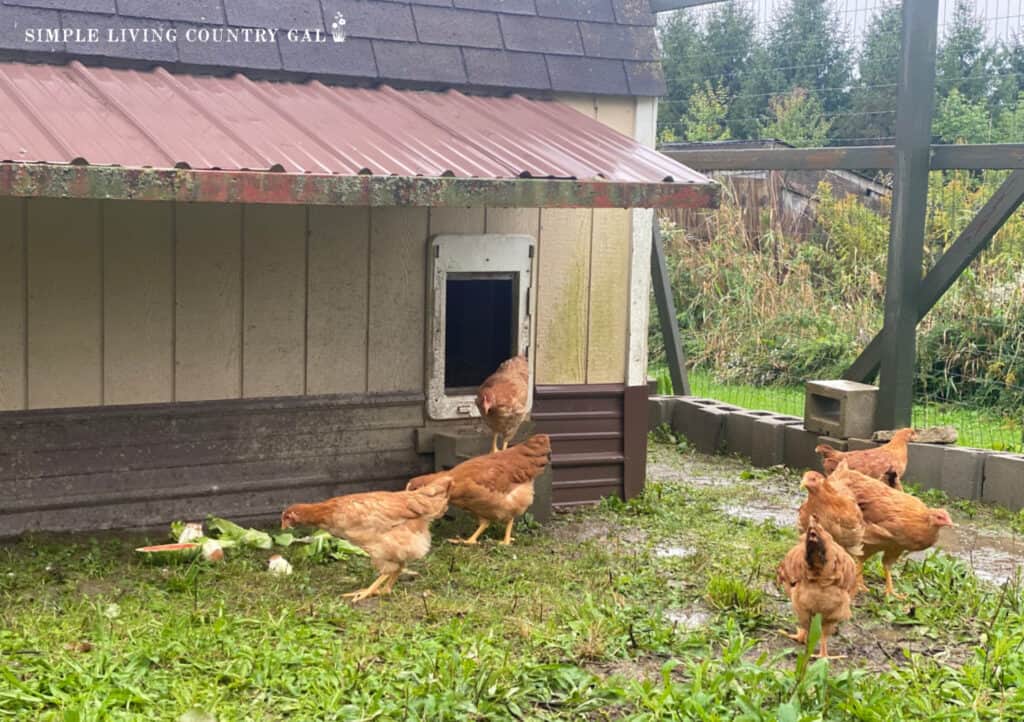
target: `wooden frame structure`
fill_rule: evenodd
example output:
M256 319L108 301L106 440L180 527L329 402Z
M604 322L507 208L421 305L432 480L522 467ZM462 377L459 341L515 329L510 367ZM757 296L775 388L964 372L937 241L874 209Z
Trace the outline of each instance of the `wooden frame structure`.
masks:
M934 103L938 0L902 0L903 30L897 101L897 124L895 145L788 149L686 150L662 151L668 156L697 170L856 170L878 168L894 170L893 206L888 261L884 325L844 374L849 380L872 381L878 374L881 391L876 423L881 429L909 425L911 419L917 324L947 291L1024 200L1024 144L931 145L931 121ZM927 178L930 170L1014 169L927 275L921 276L927 204ZM668 316L660 295L656 298L666 344L678 337L678 329L666 331L667 322L676 327L674 313ZM660 243L655 243L654 253L661 253ZM664 261L652 260L652 266L664 265Z

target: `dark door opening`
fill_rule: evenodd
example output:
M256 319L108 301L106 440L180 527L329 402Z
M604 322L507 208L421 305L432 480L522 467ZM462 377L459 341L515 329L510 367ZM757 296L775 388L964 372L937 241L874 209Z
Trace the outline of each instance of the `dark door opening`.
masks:
M446 395L474 394L481 382L495 370L500 363L516 354L517 323L518 273L448 273L446 283L445 367L445 381Z

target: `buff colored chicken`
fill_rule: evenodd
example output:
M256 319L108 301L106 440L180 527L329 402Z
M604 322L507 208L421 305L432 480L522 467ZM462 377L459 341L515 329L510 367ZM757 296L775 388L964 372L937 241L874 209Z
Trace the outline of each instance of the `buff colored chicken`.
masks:
M336 536L344 538L365 551L380 575L369 587L343 595L357 602L369 597L390 593L407 563L423 558L428 553L431 543L429 524L446 512L453 481L451 476L440 475L430 483L414 491L358 493L334 498L322 502L290 505L282 514L282 530L297 526L311 526L321 528Z
M821 457L824 470L828 474L833 473L840 462L845 460L848 464L849 468L885 482L891 487L902 491L901 479L906 470L908 459L908 443L913 439L915 431L909 427L895 432L891 440L887 443L877 448L848 452L839 451L826 444L818 445L815 450Z
M502 436L503 442L502 450L506 449L526 417L529 391L529 369L526 357L521 354L503 362L494 373L480 385L476 399L476 404L484 421L493 433L491 452L497 451L498 439Z
M534 501L534 481L543 471L550 461L550 438L546 435L534 435L524 442L508 449L470 459L441 474L450 475L454 480L450 495L450 503L474 515L478 521L478 527L469 539L448 539L451 543L475 545L485 530L494 522L506 524L503 545L513 542L512 531L515 519L523 514ZM433 483L438 473L413 478L406 489L414 490Z
M813 617L820 613L822 621L822 632L818 657L829 658L827 643L839 623L851 617L850 605L856 593L857 581L856 563L819 523L816 517L812 515L808 519L808 528L795 546L790 549L778 569L777 580L789 597L798 621L798 630L796 634L782 633L800 643L805 642Z
M808 496L799 509L799 527L802 533L808 530L811 516L816 517L823 528L831 535L835 542L845 549L853 558L859 557L863 553L862 544L865 526L862 513L853 494L845 485L836 482L814 471L810 471L804 474L801 486L808 491Z
M864 561L881 552L886 584L886 596L897 596L894 591L891 570L892 566L904 552L922 551L936 544L941 527L954 525L948 512L944 509L930 508L914 496L889 487L884 483L849 468L847 462L841 461L831 478L838 484L843 484L853 492L864 518L865 528L862 542L863 552L859 559L859 569L863 568Z

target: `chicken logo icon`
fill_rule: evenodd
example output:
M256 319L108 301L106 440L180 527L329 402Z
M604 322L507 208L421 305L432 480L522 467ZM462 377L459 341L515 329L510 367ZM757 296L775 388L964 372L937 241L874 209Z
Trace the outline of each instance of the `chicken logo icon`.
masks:
M331 30L333 41L336 43L343 43L346 39L346 35L345 26L347 22L342 13L341 12L337 12L331 25Z

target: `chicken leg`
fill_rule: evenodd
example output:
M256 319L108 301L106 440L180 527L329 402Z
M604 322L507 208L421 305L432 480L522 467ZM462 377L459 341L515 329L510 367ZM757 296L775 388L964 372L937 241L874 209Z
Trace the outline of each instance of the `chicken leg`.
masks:
M845 655L829 655L827 649L827 641L828 637L823 631L819 647L819 653L813 656L819 659L841 659L845 658Z
M491 453L495 453L498 449L498 442L499 434L495 433L492 438Z
M886 596L896 598L894 599L902 600L906 599L906 595L894 592L894 588L891 571L891 566L892 562L886 563L883 559L883 566L886 584L885 590Z
M480 536L489 526L490 522L484 519L480 519L478 528L476 530L469 539L464 540L456 538L454 539L448 539L449 542L455 544L474 545L478 544L478 540Z
M388 579L379 592L382 594L390 594L395 584L399 578L403 570L399 570L388 575Z
M499 543L505 545L510 545L513 540L512 534L512 530L514 525L515 520L514 518L507 521L506 529L503 541Z
M389 573L384 573L379 576L369 587L349 593L341 595L344 598L351 598L354 603L356 603L370 597L388 593L390 590L390 586L385 590L381 590L382 585L393 576Z
M779 633L799 643L806 643L807 631L801 627L795 634L788 632L784 630L779 630Z

